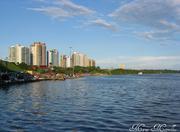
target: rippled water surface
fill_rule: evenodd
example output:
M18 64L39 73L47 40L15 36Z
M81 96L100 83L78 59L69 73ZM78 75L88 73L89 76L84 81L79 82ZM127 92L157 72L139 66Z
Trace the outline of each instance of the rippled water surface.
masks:
M141 76L131 75L118 76L98 77L88 77L72 80L67 80L63 82L59 81L45 81L26 84L21 85L11 86L8 88L0 89L0 132L12 131L13 132L62 132L66 131L75 132L102 132L116 132L128 132L133 124L143 123L150 127L157 123L171 125L176 125L176 130L180 132L180 75L176 74L177 75L145 75Z

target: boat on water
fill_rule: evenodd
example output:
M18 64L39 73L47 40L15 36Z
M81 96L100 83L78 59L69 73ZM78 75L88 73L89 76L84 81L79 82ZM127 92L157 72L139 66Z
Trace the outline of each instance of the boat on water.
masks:
M143 75L143 72L139 72L138 75Z

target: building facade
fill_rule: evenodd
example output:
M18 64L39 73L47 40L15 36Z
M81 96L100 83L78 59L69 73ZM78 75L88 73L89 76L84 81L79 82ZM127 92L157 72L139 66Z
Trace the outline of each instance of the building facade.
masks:
M89 59L86 54L85 56L84 54L83 59L83 63L84 67L89 67L90 66L89 63Z
M82 55L79 55L81 54L77 52L73 52L72 57L72 66L81 66L83 62L82 63L83 58L82 60Z
M71 66L71 60L70 56L66 56L66 68L70 68Z
M16 50L16 46L12 46L10 47L9 48L9 57L8 57L10 62L14 62L17 63L16 59L17 57Z
M41 42L34 42L31 46L31 65L42 66L46 66L46 44Z
M47 51L47 65L50 66L59 66L59 52L55 49Z
M65 68L66 66L66 62L65 55L61 55L60 58L60 67L61 67Z
M87 67L91 66L95 66L95 61L91 59L88 59L90 58L86 55L78 52L74 52L72 55L72 65L75 66Z
M95 60L91 59L89 59L89 66L91 67L95 67L96 65Z
M71 66L71 58L69 56L65 55L61 55L60 58L60 67L66 68L70 68Z
M9 49L9 61L12 62L17 63L21 64L19 63L24 63L28 65L30 65L30 49L27 47L23 46L19 44L18 44L14 46L11 46Z

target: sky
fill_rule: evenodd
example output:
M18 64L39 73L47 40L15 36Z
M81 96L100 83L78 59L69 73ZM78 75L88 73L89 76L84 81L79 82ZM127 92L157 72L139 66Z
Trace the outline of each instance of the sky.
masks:
M28 46L36 41L46 42L48 49L58 49L61 54L69 54L70 50L69 47L72 47L73 51L83 52L92 58L96 60L98 66L105 68L118 68L120 64L125 64L126 68L133 69L180 69L180 0L12 0L0 0L0 57L5 58L8 54L8 47L12 45L19 44L26 46Z

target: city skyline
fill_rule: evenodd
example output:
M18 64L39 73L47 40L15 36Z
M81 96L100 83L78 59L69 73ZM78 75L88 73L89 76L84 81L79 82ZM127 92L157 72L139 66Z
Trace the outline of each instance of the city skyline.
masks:
M87 67L95 67L96 65L96 64L95 60L94 60L85 54L83 53L72 51L72 47L70 47L70 54L69 56L61 53L59 55L59 51L56 49L48 49L46 43L42 42L35 42L29 46L24 46L20 44L13 45L9 47L8 52L8 57L4 60L11 62L13 62L17 64L24 63L28 65L35 66L51 67L52 66L58 67L69 68L76 66Z
M0 15L1 19L0 26L1 30L0 41L0 57L5 58L8 54L8 47L17 43L27 46L35 41L40 41L48 44L48 49L58 49L60 53L69 55L69 47L72 46L75 51L77 50L86 53L96 60L98 65L106 68L117 67L121 64L125 64L127 68L144 69L180 69L180 48L178 35L180 35L180 14L178 11L180 8L180 1L174 0L156 0L158 1L150 0L149 1L143 0L120 0L122 1L114 0L101 0L94 2L89 0L85 1L81 0L39 0L15 1L14 3L9 0L1 1Z

